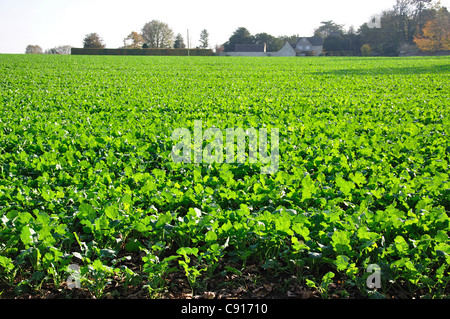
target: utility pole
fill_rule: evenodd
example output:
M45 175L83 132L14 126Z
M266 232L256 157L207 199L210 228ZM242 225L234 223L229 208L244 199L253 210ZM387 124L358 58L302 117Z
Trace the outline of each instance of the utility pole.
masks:
M188 52L188 56L190 56L190 48L189 33L189 29L187 29L187 42Z

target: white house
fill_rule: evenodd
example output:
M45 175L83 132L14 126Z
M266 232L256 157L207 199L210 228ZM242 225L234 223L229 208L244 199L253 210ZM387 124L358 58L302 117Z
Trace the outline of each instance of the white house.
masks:
M303 38L298 38L297 43L293 45L286 41L285 45L277 52L271 55L276 56L320 56L323 52L323 42L322 38L318 37L301 37Z
M276 56L318 56L322 54L323 50L323 42L322 38L314 36L315 37L304 37L298 38L297 43L293 45L287 41L283 47L277 52L266 52L266 44L236 44L234 52L224 52L219 55L226 56Z
M322 54L323 50L323 41L321 37L313 36L315 37L307 37L299 38L295 47L296 53L301 56L304 55L309 55L318 56Z

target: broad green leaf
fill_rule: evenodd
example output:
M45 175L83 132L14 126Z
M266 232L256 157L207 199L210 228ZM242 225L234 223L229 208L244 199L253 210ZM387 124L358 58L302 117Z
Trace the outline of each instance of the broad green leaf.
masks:
M170 212L166 212L168 213L158 215L158 219L156 223L155 227L161 227L166 224L172 221L172 216Z
M34 242L33 237L34 233L35 233L33 229L32 229L27 226L23 226L20 233L20 238L23 244L27 246L30 245Z
M213 231L211 230L210 232L209 230L205 237L205 240L208 242L216 241L217 239L217 234Z
M349 178L356 184L361 187L362 186L365 184L366 180L366 179L362 173L360 172L356 172L355 174L351 173L350 172Z
M349 260L350 260L347 256L343 255L338 255L336 258L335 264L338 270L341 271L345 271L349 265Z
M107 217L113 220L117 219L119 217L119 213L116 207L112 206L109 206L105 208L105 213Z
M352 189L354 189L354 185L352 182L344 180L343 178L339 176L339 177L336 178L336 186L341 190L344 195L349 196L351 193Z
M308 228L303 225L299 224L295 224L292 226L292 230L297 234L303 237L304 240L306 241L310 239L309 236L310 232Z
M14 267L12 260L9 258L4 256L0 256L0 267L2 267L8 272L15 268ZM0 270L1 272L1 268Z

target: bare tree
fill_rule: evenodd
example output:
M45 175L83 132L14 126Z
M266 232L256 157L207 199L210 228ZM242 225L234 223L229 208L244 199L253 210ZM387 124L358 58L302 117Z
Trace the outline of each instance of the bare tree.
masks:
M38 45L28 45L26 48L25 53L28 54L41 54L43 53L43 49Z
M45 54L49 54L66 55L70 55L71 53L71 48L73 48L69 45L65 45L63 46L59 46L49 49L45 51Z
M432 3L432 0L411 0L414 7L412 18L414 27L411 33L411 38L415 35L420 35L426 23L434 18L435 11L439 9L440 5L439 3L435 4ZM436 10L433 10L434 5Z
M415 35L420 32L427 21L430 20L430 9L433 5L432 0L396 0L396 2L393 9L396 15L397 24L396 26L396 30L401 36L402 41L406 43L412 43Z
M148 47L153 48L169 48L173 46L173 42L174 34L171 28L166 23L156 20L152 20L144 25L142 29L142 36L145 43L147 43Z

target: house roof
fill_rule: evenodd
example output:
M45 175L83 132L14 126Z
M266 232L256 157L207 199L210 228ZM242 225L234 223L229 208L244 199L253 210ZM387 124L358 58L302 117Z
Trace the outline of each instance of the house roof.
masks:
M296 44L293 44L288 41L285 42L292 47L294 50L296 48Z
M235 52L265 52L266 50L266 45L264 44L236 44L235 47Z
M306 39L310 42L312 46L322 46L323 44L323 40L322 38L317 36L312 36L314 37L306 37ZM300 37L299 40L301 39Z
M295 49L298 42L304 39L308 40L312 46L323 46L323 40L322 38L317 36L312 36L314 37L300 37L297 39L297 43L294 44L291 43L287 41L288 44L294 49Z

